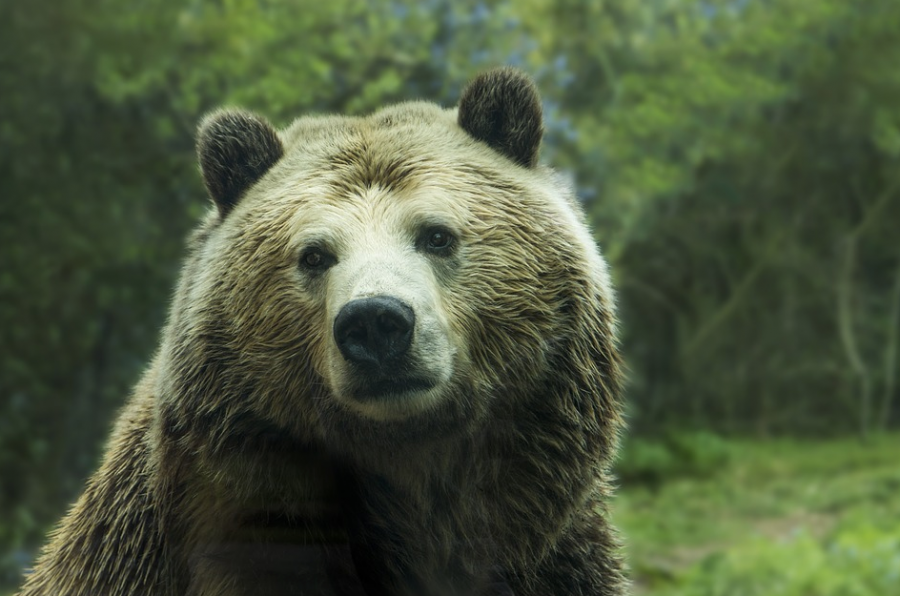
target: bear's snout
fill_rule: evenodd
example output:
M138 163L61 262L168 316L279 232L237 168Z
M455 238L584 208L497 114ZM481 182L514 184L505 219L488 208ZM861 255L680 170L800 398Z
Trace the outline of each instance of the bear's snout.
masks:
M383 376L392 376L392 369L399 364L407 353L412 342L415 325L415 313L408 304L392 296L376 296L351 301L342 307L335 319L333 329L336 344L345 360L367 372Z
M332 322L327 349L327 376L333 397L365 416L383 419L387 417L403 418L432 405L445 394L437 387L450 380L453 373L454 350L440 295L440 287L435 283L426 260L417 255L384 249L376 255L361 252L344 255L341 265L334 269L326 308ZM390 246L393 236L370 240L371 245Z

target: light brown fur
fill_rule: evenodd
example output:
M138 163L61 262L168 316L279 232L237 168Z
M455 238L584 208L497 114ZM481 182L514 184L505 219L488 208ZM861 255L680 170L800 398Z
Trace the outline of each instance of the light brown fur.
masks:
M530 81L511 70L476 80L462 105L476 120L424 103L400 104L364 118L302 118L278 135L281 147L235 151L213 128L223 116L213 114L201 133L201 162L217 207L194 234L159 353L123 411L101 467L48 545L20 595L73 595L409 594L619 595L625 590L615 538L603 512L609 491L607 470L619 430L619 370L609 278L569 191L551 171L534 165L540 134L521 129L541 125ZM435 371L436 386L409 399L359 401L343 389L352 378L334 345L331 326L337 311L362 285L366 292L394 290L414 304L424 329L413 348L423 370ZM417 230L437 220L457 233L455 251L449 259L424 256L415 249ZM298 257L311 241L326 245L339 259L328 273L315 278L297 267ZM479 110L485 85L510 87L490 97L491 110L512 112L513 139ZM234 154L270 156L275 164L261 173L229 161ZM266 123L228 114L229 121L251 128L270 144ZM529 122L518 123L514 113L532 108ZM235 174L219 185L224 170Z

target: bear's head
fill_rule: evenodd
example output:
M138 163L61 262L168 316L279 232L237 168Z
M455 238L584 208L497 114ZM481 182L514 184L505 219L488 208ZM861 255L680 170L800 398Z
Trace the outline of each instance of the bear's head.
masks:
M198 151L203 177L215 207L193 239L193 255L185 267L162 353L163 410L173 410L172 424L257 433L372 447L416 443L474 429L492 413L516 404L536 403L563 388L577 410L590 392L603 391L599 404L611 414L615 374L612 308L605 267L581 219L570 189L551 171L537 164L542 131L541 103L532 81L517 71L502 68L480 76L466 88L456 111L424 103L399 104L365 117L304 117L280 132L255 115L239 111L214 112L200 124Z

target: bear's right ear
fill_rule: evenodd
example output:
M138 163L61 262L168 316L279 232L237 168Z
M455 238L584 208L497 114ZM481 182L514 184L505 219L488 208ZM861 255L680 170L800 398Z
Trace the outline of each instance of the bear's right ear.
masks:
M197 136L197 153L204 181L210 196L216 204L221 217L227 215L247 189L264 175L283 156L284 148L273 127L264 119L248 112L232 110L220 110L207 115L200 123Z

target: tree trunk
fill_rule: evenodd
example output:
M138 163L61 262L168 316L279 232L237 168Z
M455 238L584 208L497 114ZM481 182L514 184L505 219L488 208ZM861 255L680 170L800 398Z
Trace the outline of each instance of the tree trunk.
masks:
M896 371L898 364L898 343L900 343L900 259L898 261L894 279L893 290L889 298L889 312L884 364L884 382L883 393L878 420L878 429L883 432L887 429L891 413L891 407L896 387Z
M851 233L845 239L837 283L837 315L839 332L844 351L853 374L858 378L859 386L859 428L862 439L866 439L871 428L872 398L871 377L859 350L854 327L853 306L853 282L857 243L857 235Z

